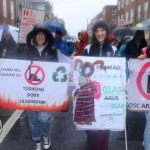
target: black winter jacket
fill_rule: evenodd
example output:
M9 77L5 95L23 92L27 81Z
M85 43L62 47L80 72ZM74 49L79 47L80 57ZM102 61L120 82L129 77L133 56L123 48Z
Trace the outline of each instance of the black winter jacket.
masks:
M139 46L139 49L136 44L135 39L133 39L127 43L125 50L125 56L127 59L132 58L137 58L141 53L142 48L146 47L147 45L146 41L144 40L142 40Z
M27 58L28 60L39 61L45 61L54 62L58 62L58 58L56 49L54 49L49 45L46 46L41 53L41 57L37 49L32 45L28 45L27 48Z
M104 44L102 45L99 43L94 43L96 44L91 44L89 51L88 49L85 49L84 52L84 56L88 56L99 57L113 57L114 56L114 52L112 46L108 44Z

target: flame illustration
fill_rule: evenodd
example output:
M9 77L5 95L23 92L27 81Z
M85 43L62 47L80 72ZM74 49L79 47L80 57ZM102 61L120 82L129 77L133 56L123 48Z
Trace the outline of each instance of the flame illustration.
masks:
M17 100L13 100L10 98L5 98L5 96L1 96L0 94L0 108L5 109L9 109L18 110L16 109L23 110L27 110L42 111L47 111L56 112L67 111L68 109L70 97L68 95L67 97L62 104L57 104L56 106L56 102L55 100L54 104L50 105L47 104L43 105L38 105L40 104L35 105L25 104L27 103L23 104L22 104Z

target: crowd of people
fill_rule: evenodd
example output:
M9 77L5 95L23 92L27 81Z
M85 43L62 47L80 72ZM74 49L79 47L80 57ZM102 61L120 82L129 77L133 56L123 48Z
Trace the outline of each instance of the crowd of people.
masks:
M18 45L14 40L8 30L3 30L2 38L0 44L0 54L1 58L16 59L33 60L54 62L58 62L57 49L63 54L69 57L79 56L108 57L126 57L127 61L131 58L138 58L142 60L146 58L150 58L150 45L148 46L146 39L145 41L144 31L136 31L133 39L127 35L119 42L115 36L109 34L109 30L108 26L104 20L100 20L95 23L93 27L93 31L91 40L89 40L88 32L84 31L79 32L78 35L79 40L76 44L71 41L66 41L63 39L63 35L61 31L57 30L54 37L48 30L44 24L36 24L34 28L29 32L26 38L26 44L22 45ZM32 111L27 111L32 137L36 144L36 150L42 150L41 140L43 136L44 146L43 144L44 149L49 149L51 144L50 135L51 112ZM87 140L92 150L108 150L109 138L110 133L109 130L99 130L97 131L91 130L86 131L87 136ZM150 150L150 112L145 113L146 119L146 125L144 133L144 144L145 150ZM136 120L129 120L129 124L133 124L134 121L134 126L131 127L130 130L136 126ZM127 112L127 115L136 115L136 112ZM129 72L127 72L127 79L129 75ZM145 50L142 49L145 48Z

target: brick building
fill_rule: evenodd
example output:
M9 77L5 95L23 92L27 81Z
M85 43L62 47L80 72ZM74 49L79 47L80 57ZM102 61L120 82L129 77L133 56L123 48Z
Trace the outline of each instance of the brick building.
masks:
M116 10L117 12L117 6L115 5L105 5L107 6L103 7L102 12L102 19L106 21L108 25L116 25L116 20L117 14Z
M117 23L120 19L124 20L124 26L133 26L137 23L142 21L142 20L150 18L150 0L118 0L117 3Z
M16 24L16 1L18 0L1 0L0 11L0 24L5 23L10 24L15 26Z

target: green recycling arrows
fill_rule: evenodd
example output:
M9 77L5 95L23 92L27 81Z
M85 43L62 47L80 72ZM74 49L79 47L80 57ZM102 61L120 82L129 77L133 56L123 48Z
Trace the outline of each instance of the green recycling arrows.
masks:
M67 76L66 71L67 71L65 67L61 66L57 68L56 71L57 72L54 72L52 77L53 79L53 81L57 82L61 82L62 83L67 81ZM58 74L58 73L62 73L63 75L63 77L59 79Z

